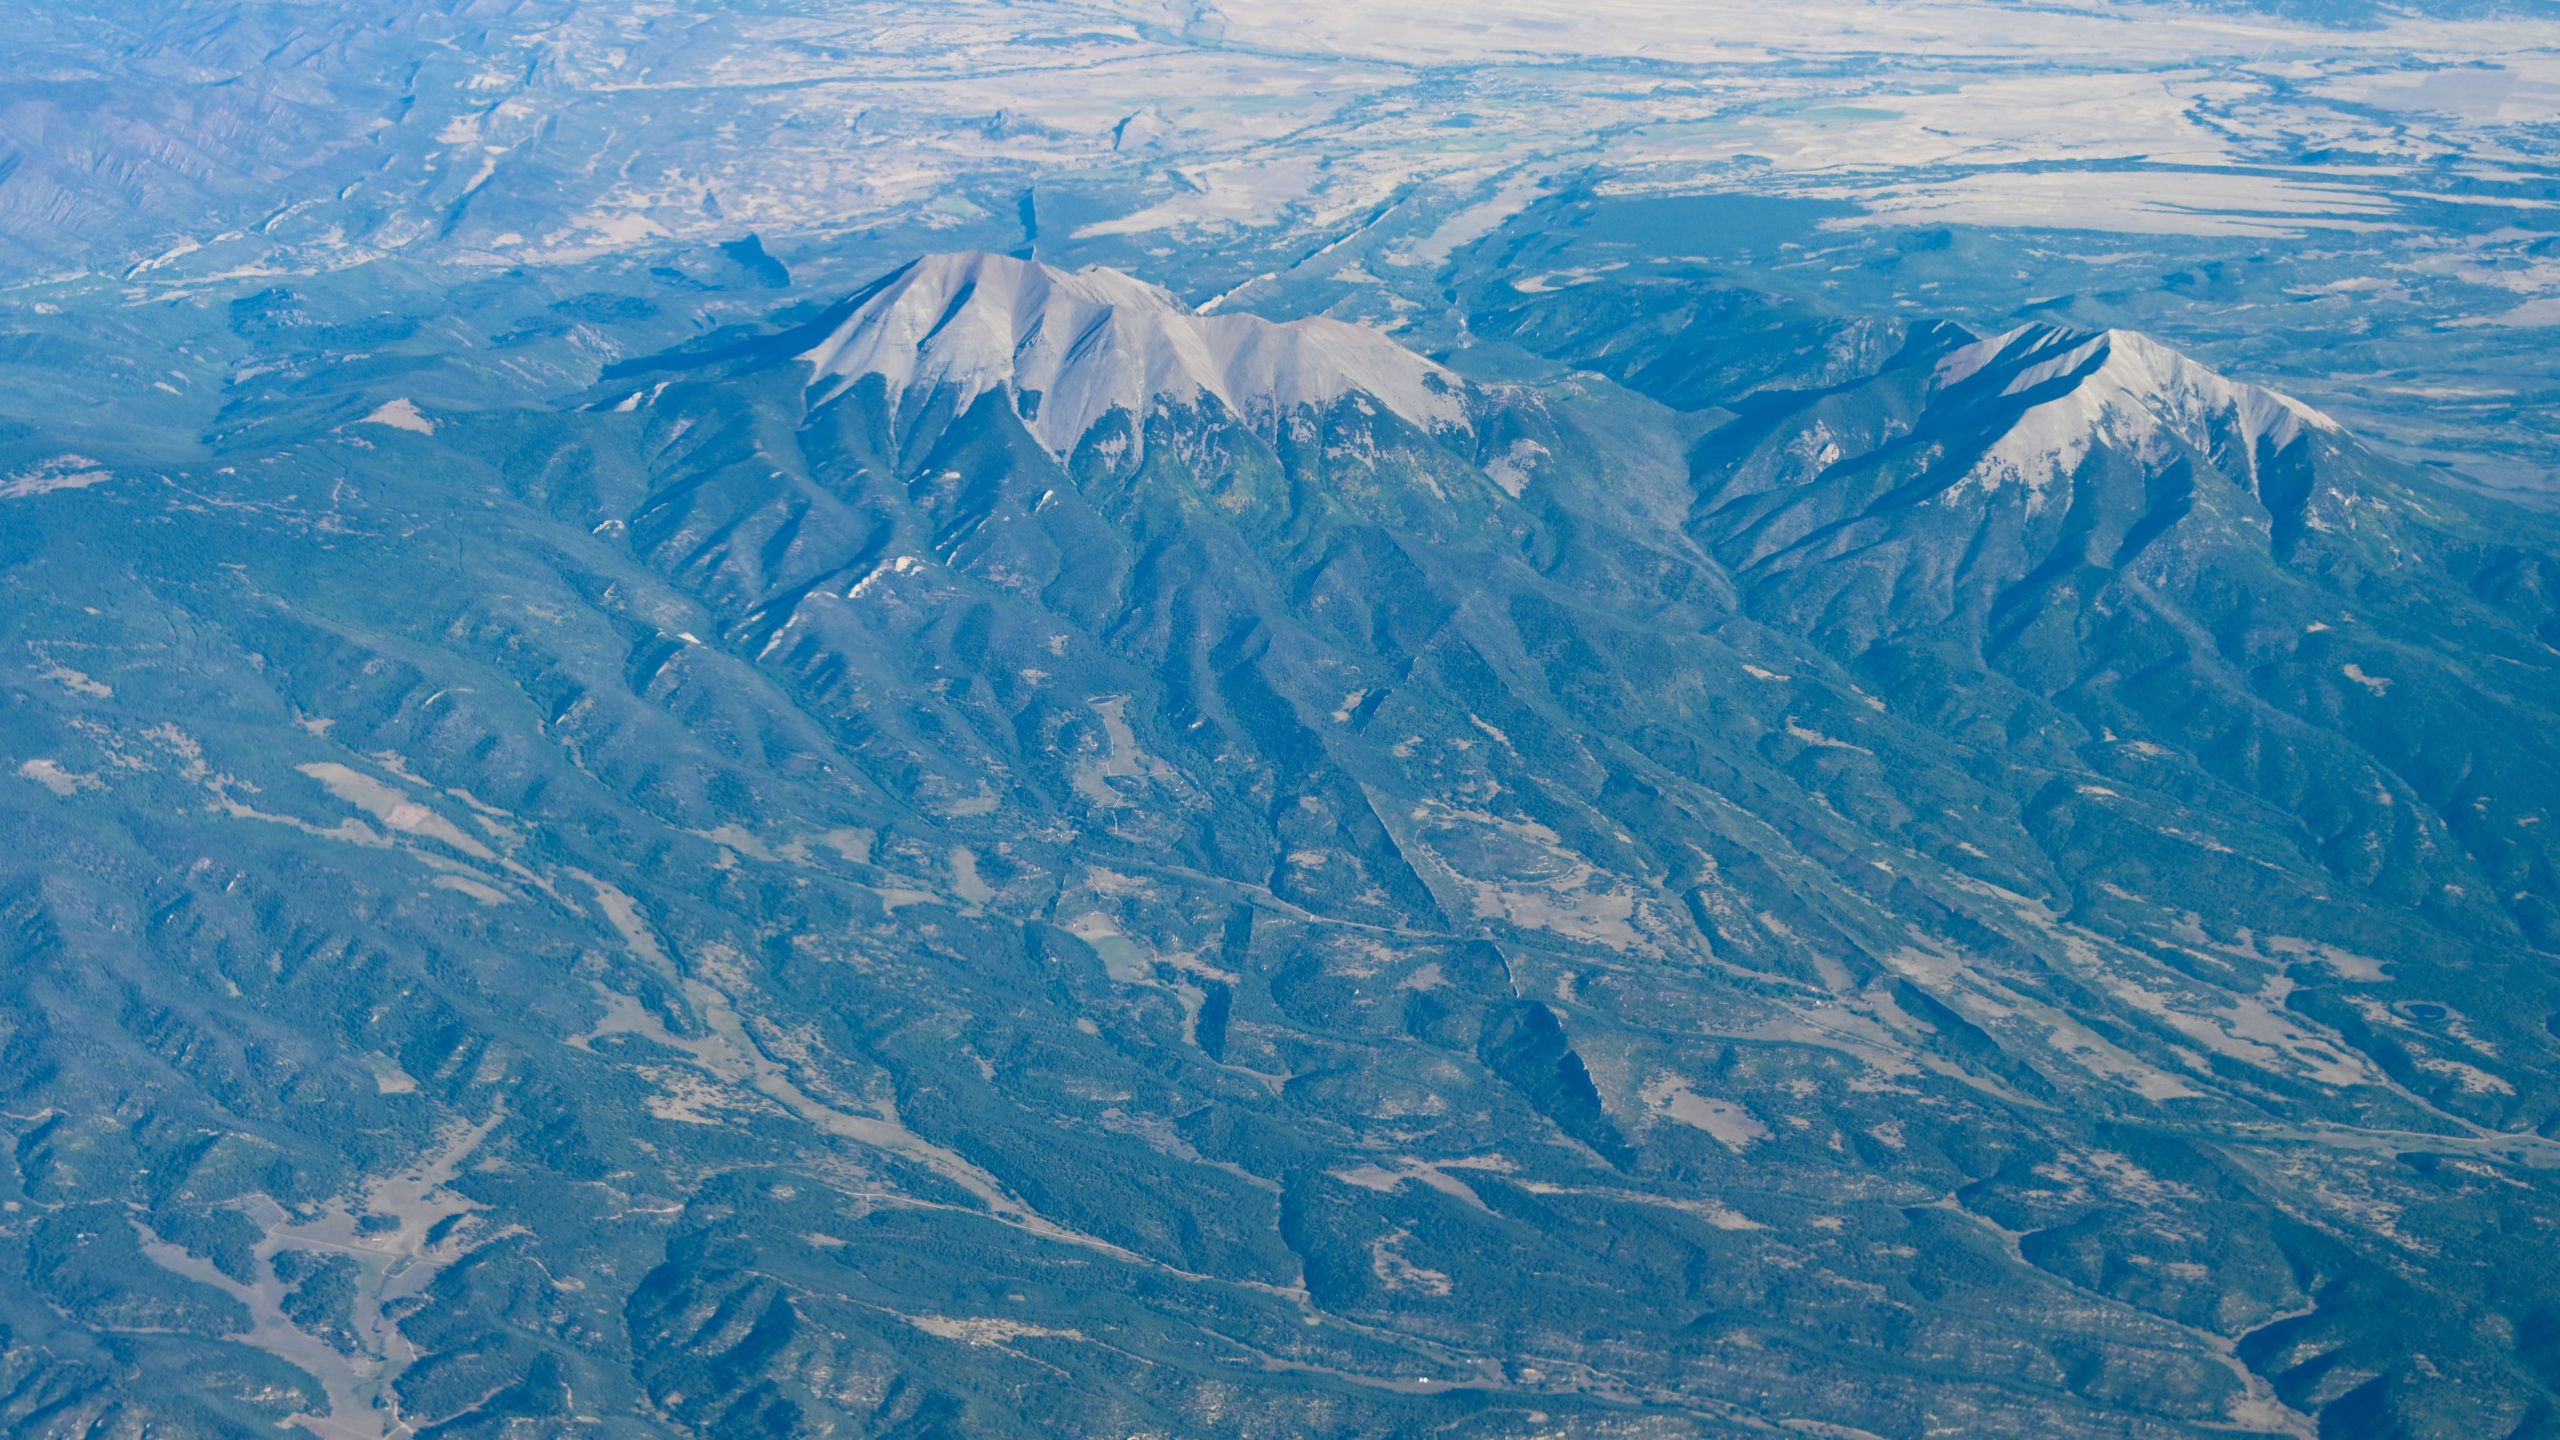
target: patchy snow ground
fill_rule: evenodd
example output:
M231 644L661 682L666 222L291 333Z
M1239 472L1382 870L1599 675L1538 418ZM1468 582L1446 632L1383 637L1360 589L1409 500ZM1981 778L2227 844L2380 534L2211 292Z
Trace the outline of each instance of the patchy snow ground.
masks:
M483 65L428 72L424 92L366 144L415 162L328 172L335 198L277 217L219 214L199 194L119 270L157 284L275 262L281 245L308 266L421 248L504 263L578 258L690 239L832 230L873 217L971 209L964 182L1120 186L1119 199L1073 220L1075 234L1186 239L1244 230L1330 237L1399 202L1451 215L1456 229L1404 257L1423 266L1595 163L1620 182L1827 195L1927 224L2044 225L2138 233L2279 234L2394 221L2412 184L2436 174L2549 176L2553 164L2537 131L2560 113L2560 19L2398 20L2361 30L2177 6L2016 4L2000 0L1815 0L1781 9L1735 0L1495 0L1464 8L1352 0L1224 8L1182 0L812 0L790 7L714 10L681 27L583 0L553 0L491 30ZM75 212L76 177L0 210L0 239ZM266 162L323 169L344 162L331 136ZM219 152L292 139L247 130L200 137ZM255 72L237 86L289 83Z

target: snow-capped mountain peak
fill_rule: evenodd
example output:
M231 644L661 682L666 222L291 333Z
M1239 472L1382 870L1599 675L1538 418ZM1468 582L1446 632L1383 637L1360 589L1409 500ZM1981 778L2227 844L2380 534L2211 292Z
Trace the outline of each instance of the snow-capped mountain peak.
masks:
M1155 406L1215 403L1268 435L1293 412L1360 394L1425 430L1464 424L1460 380L1374 330L1326 318L1278 322L1242 314L1196 315L1159 288L1102 266L1073 272L984 251L926 255L858 294L826 339L805 353L817 405L835 399L865 376L880 375L894 391L953 386L963 407L990 391L1005 391L1033 435L1053 453L1066 454L1103 417L1120 409L1142 419Z
M2155 461L2179 441L2253 478L2260 454L2283 451L2310 430L2338 431L2337 423L2306 404L2270 389L2231 380L2150 336L2129 330L2080 331L2031 324L1960 347L1941 360L1930 384L1933 394L1955 404L2025 405L1954 493L2019 484L2036 495L2077 468L2097 446L2124 449Z

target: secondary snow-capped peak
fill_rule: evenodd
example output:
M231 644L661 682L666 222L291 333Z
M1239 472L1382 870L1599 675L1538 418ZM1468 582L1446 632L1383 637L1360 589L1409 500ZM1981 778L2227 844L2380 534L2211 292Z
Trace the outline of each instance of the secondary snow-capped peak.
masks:
M2338 431L2337 423L2308 405L2270 389L2230 380L2148 335L2126 330L2081 331L2029 324L1964 346L1943 357L1931 380L1933 395L1970 404L2028 401L1951 495L2016 483L2039 495L2102 444L2157 461L2175 440L2236 465L2253 479L2260 454L2287 449L2308 430Z
M1454 375L1375 331L1324 317L1278 323L1242 314L1196 315L1157 287L1105 267L1071 271L982 251L924 256L862 292L823 342L804 353L818 405L834 399L867 375L880 375L894 391L954 387L963 408L991 389L1006 391L1034 437L1054 454L1069 453L1085 433L1115 409L1143 418L1157 404L1199 405L1209 398L1267 435L1296 410L1360 394L1425 430L1464 424L1461 383Z

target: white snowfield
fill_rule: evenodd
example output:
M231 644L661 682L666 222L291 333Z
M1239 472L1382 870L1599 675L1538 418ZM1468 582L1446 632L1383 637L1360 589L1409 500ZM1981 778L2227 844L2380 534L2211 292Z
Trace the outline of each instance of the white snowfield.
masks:
M957 252L925 256L876 285L824 341L802 356L812 367L813 404L827 404L867 376L883 377L895 392L953 386L962 409L990 390L1007 392L1033 435L1054 454L1064 454L1114 409L1142 419L1158 404L1197 405L1209 399L1267 435L1295 412L1360 395L1425 430L1464 425L1463 381L1372 329L1320 317L1280 323L1245 314L1198 315L1155 286L1101 266L1073 272L994 253Z
M2158 460L2175 440L2210 454L2220 448L2254 477L2258 455L2292 446L2308 429L2338 431L2337 423L2308 405L2270 389L2231 380L2147 335L2120 329L2092 332L2029 324L1976 342L1945 356L1933 377L1933 391L1945 397L1982 375L1998 381L1998 396L2021 396L2077 375L2077 382L2028 408L1947 498L2004 485L2023 485L2035 497L2075 470L2100 443Z

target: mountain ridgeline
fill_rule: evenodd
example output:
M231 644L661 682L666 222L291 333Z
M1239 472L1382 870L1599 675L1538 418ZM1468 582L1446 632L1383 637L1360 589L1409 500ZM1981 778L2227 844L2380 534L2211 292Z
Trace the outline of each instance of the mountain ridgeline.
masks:
M44 542L6 537L28 674L4 732L22 764L8 833L74 835L65 864L12 859L0 900L26 941L0 1090L56 1108L18 1135L1 1408L13 1432L240 1434L325 1414L334 1434L498 1434L528 1414L601 1435L1574 1434L2538 1434L2560 1413L2560 750L2560 535L2547 519L2384 459L2322 414L2133 334L1865 319L1681 276L1491 284L1457 301L1507 377L1340 320L1197 312L1130 276L967 253L919 258L821 312L616 365L577 406L465 415L394 407L227 430L205 474L47 489ZM182 1358L210 1378L182 1397L131 1378Z

